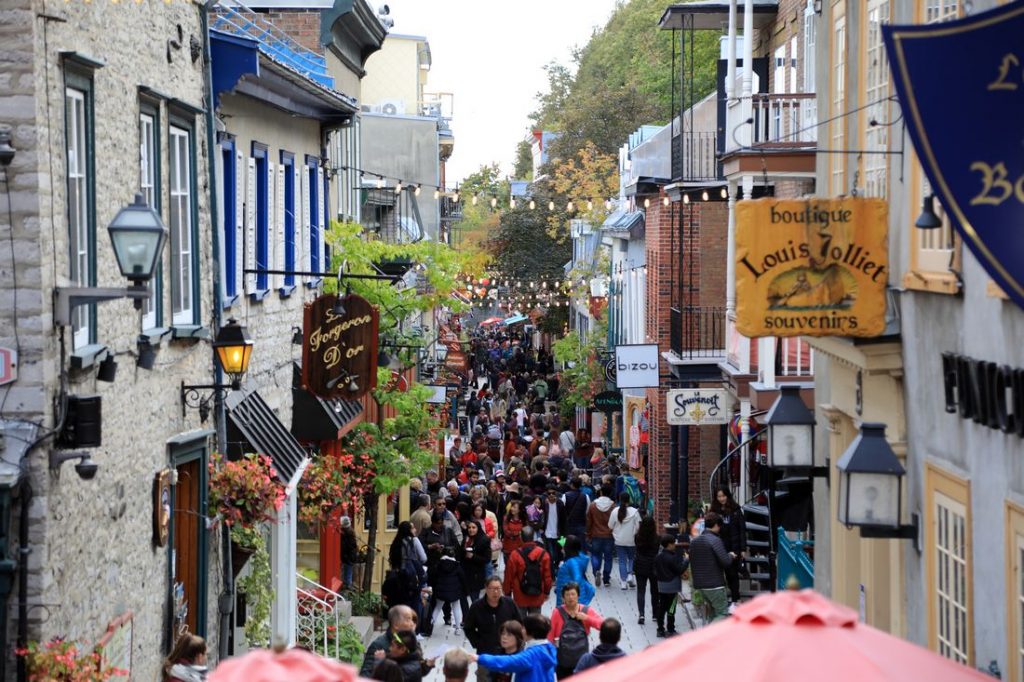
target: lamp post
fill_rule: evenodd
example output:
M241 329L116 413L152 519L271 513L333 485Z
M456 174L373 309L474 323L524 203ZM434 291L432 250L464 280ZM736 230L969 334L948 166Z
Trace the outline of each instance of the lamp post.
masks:
M55 289L54 321L56 325L65 326L71 324L72 311L78 306L124 298L133 298L136 309L141 308L142 301L151 295L146 283L152 278L167 238L167 229L158 213L146 204L142 194L136 193L134 202L121 209L107 228L119 268L123 276L132 282L131 286L124 288L94 287L64 287Z
M244 327L238 324L237 320L230 318L227 324L218 331L216 338L212 345L221 369L232 379L230 384L187 385L182 381L180 389L180 396L182 407L182 418L186 413L186 407L198 408L201 422L205 423L211 410L210 401L218 397L222 399L228 390L238 390L241 385L241 379L247 371L254 343L248 336ZM204 396L199 392L209 390L209 394Z
M861 538L913 539L919 549L919 519L916 513L911 515L911 525L901 524L902 512L902 498L901 481L906 472L885 437L885 423L862 423L860 432L836 464L839 471L838 521L848 527L859 527Z

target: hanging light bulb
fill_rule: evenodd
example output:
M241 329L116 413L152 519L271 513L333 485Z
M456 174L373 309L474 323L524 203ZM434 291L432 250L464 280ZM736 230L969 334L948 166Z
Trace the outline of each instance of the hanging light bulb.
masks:
M554 203L553 201L549 201L548 208L549 211L554 211Z
M708 201L709 199L709 195L706 189L702 193L702 200L704 201Z
M510 199L510 208L515 209L516 207L516 202L514 197L513 197L511 198Z
M403 185L401 181L399 181L396 185L394 190L396 195L402 194L401 193L403 189Z
M589 211L593 210L593 204L592 200L588 200L587 203L587 210Z
M476 206L478 202L478 196L474 194L474 195L472 198L471 202L473 206Z
M665 196L662 201L663 205L667 207L670 203L670 200L668 196Z
M688 204L690 203L690 199L688 194L684 194L683 197L683 202L684 204Z
M436 200L440 198L440 191L438 188L434 193L434 199Z
M728 197L728 191L726 187L723 187L720 192L722 200L723 199L727 199Z
M567 204L567 210L568 212L572 212L573 210L573 203L570 199Z
M645 208L649 208L650 206L650 200L649 198L645 198L644 201L644 206Z
M457 190L453 195L453 197L452 197L454 202L457 203L459 202L459 194Z
M493 197L492 197L490 201L490 204L492 208L496 207L497 202L497 198Z
M414 188L414 193L415 197L420 195L421 187L418 183Z
M384 178L382 177L378 177L376 184L377 189L381 189L384 188L385 182Z
M605 209L610 211L612 203L610 199L605 201Z
M535 202L532 198L529 203L529 209L531 210L535 209Z

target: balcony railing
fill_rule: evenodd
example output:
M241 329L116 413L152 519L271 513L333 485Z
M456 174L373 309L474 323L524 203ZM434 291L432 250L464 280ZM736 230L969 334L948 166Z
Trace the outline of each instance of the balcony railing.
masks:
M704 182L717 180L718 174L716 152L716 134L712 132L689 132L683 131L672 138L672 179L676 181L689 182Z
M817 139L817 128L816 95L812 93L785 93L781 94L758 94L751 97L753 126L752 135L752 144L773 144L790 147L815 146Z
M721 308L684 306L684 308L670 308L670 348L680 358L686 360L723 358L725 354L725 311Z

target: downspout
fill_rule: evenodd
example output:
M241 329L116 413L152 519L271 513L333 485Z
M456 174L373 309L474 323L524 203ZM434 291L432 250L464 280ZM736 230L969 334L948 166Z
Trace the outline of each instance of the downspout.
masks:
M204 85L206 100L206 125L210 198L211 246L215 261L220 250L219 241L218 201L216 179L216 141L214 132L216 124L212 78L211 47L209 29L209 13L220 0L207 0L200 7L201 30L203 35ZM223 579L222 592L218 599L218 611L220 616L218 644L218 662L230 656L229 645L231 630L231 618L234 607L234 588L231 561L230 536L227 526L222 524L220 529ZM226 449L226 410L221 392L215 390L214 411L216 430L216 448L219 453ZM222 285L219 267L212 267L213 295L213 316L215 329L219 330L222 323ZM221 367L214 357L215 384L222 384L224 379Z
M18 582L19 597L18 608L18 643L19 647L27 646L28 636L28 584L27 580L28 566L28 561L31 550L28 545L29 525L29 509L32 497L32 488L27 477L21 481L19 524L19 560L20 566ZM3 646L4 669L6 664L7 609L3 607L3 618L0 624L3 628L0 642ZM20 655L17 659L17 676L18 682L24 682L27 678L26 658ZM4 528L9 517L9 498L4 504ZM4 492L9 496L9 490Z

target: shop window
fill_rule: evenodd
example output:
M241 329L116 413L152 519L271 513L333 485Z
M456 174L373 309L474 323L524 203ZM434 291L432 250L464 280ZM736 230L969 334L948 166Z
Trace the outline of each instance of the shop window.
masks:
M926 473L927 493L925 550L929 598L928 621L930 646L939 654L963 664L973 665L971 578L971 545L969 489L967 483L936 467L928 464Z

